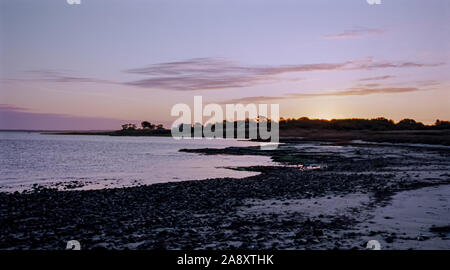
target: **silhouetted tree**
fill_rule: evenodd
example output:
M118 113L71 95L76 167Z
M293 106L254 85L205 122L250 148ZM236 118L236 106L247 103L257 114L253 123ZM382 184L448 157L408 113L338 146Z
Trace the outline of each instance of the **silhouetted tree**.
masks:
M435 128L440 129L450 129L450 121L443 121L438 119L438 121L437 119L434 125Z
M402 120L396 124L396 127L399 129L407 129L411 130L418 129L422 129L425 127L423 123L419 122L417 122L413 119L404 119Z
M136 130L136 124L130 123L122 125L122 130Z
M141 121L141 125L143 129L154 129L155 125L154 125L147 121L143 121L142 123Z

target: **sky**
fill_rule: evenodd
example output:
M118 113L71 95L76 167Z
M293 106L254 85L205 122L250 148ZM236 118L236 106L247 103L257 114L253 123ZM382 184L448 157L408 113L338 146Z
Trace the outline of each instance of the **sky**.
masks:
M177 118L170 115L171 108L178 103L193 104L194 96L202 96L204 104L251 103L280 104L280 117L341 118L367 118L384 117L398 121L408 117L431 125L436 119L450 120L450 0L382 0L380 5L369 5L366 0L82 0L80 5L69 5L66 0L0 0L0 129L42 129L67 130L118 129L121 123L147 120L168 125Z

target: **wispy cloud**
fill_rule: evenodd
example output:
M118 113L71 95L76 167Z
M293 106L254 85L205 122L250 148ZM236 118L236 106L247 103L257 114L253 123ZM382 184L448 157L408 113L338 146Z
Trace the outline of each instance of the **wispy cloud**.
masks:
M357 38L366 35L378 35L383 34L388 31L384 30L386 29L374 28L359 28L355 29L347 30L345 31L340 33L334 34L324 35L325 38L330 39L334 39L353 38Z
M64 114L50 113L39 113L33 112L26 108L16 106L7 104L0 104L0 129L12 129L35 130L114 130L119 128L121 124L128 121L118 119L95 117L83 117Z
M224 59L208 58L196 58L184 61L161 63L142 68L126 70L128 73L144 75L150 77L145 79L129 82L126 84L147 88L156 88L160 89L181 91L190 90L208 90L247 87L265 81L273 80L272 76L280 72L270 67L257 67L243 66Z
M28 109L8 104L0 104L0 112L24 112L28 111Z
M351 88L347 90L331 92L329 93L307 94L292 94L291 96L299 98L304 97L315 97L338 96L362 96L374 94L383 94L402 93L420 91L420 88L410 87L388 87L386 88Z
M365 84L359 84L356 86L361 87L368 87L372 88L382 86L382 84L376 83L367 83Z
M278 76L287 73L297 73L325 71L366 70L389 68L435 67L444 63L424 63L408 61L375 61L371 56L358 60L353 60L337 63L321 63L290 65L268 66L259 66L245 65L219 58L196 58L183 61L161 63L139 68L125 70L125 73L144 76L144 78L131 81L114 81L77 75L67 70L51 70L47 69L26 71L31 76L19 79L8 79L8 82L39 81L61 83L92 83L115 84L153 89L176 91L211 90L248 87L264 83L271 83L289 80L299 80L294 78L286 79ZM380 80L395 77L387 75L383 76L359 79L361 81Z
M441 65L443 63L431 63L433 64L413 62L375 61L371 56L361 60L355 60L338 63L325 63L271 66L255 66L241 65L227 60L214 58L197 58L184 61L162 63L152 65L145 67L126 70L126 73L142 75L148 77L143 79L127 82L124 84L152 89L157 89L178 91L207 90L248 87L265 82L271 82L279 80L278 75L289 73L294 73L320 71L351 70L367 70L383 68L429 67Z
M117 83L107 80L99 79L90 77L86 77L69 74L73 72L67 71L61 71L45 69L39 70L30 70L26 72L33 76L28 80L36 80L49 82L66 83Z
M318 93L301 93L289 94L281 96L263 96L247 97L228 100L220 102L220 104L235 104L260 103L277 100L296 99L308 98L319 97L332 97L355 96L363 96L375 94L388 94L401 93L414 92L424 90L419 88L413 87L388 87L380 88L360 87L338 91L334 91Z
M377 76L373 77L361 78L360 81L366 81L383 80L389 79L391 78L395 78L395 76L389 75L386 75L382 76Z

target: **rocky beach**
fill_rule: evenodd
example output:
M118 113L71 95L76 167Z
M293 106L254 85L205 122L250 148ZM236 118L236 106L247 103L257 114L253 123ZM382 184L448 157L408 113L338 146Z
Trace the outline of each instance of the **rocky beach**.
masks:
M298 141L281 144L276 150L264 151L256 147L232 147L221 149L184 149L180 151L208 155L267 155L278 165L268 166L234 167L228 169L260 172L259 174L241 179L219 178L95 190L78 190L80 185L66 186L65 191L54 187L35 186L32 190L10 193L0 193L0 249L65 249L68 240L78 240L83 249L241 249L250 250L273 249L366 249L367 240L375 239L380 242L383 249L450 249L450 188L450 149L444 146L379 144L359 142L339 143Z

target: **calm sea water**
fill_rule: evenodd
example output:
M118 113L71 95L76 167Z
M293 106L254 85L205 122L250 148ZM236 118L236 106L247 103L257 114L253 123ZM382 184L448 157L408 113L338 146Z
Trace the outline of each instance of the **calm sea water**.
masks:
M259 145L252 142L232 140L176 140L170 137L122 137L75 135L47 135L30 132L0 132L0 190L9 191L29 189L33 184L52 185L59 182L82 181L86 184L85 189L135 185L187 180L194 180L218 177L245 177L256 173L230 170L222 167L235 166L267 165L272 164L269 157L251 156L231 156L223 155L209 156L191 153L177 152L182 148L203 148L208 147L221 148L231 146L240 146Z

